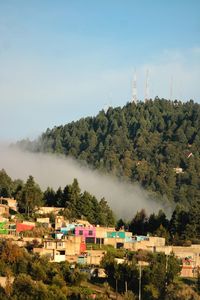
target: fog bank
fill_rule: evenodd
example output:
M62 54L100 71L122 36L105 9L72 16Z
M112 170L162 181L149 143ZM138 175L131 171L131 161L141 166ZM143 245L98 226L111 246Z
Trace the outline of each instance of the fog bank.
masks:
M30 174L31 175L44 191L48 186L57 189L60 185L62 188L68 184L71 184L74 178L77 178L81 189L83 192L85 190L96 196L99 201L103 196L112 208L117 217L128 218L126 219L132 218L137 211L143 208L149 213L156 212L160 209L164 209L161 204L149 199L147 194L139 185L121 182L121 181L109 175L100 174L98 171L91 170L89 167L83 166L74 159L51 154L35 153L24 152L16 148L10 148L0 145L0 169L4 168L9 176L13 179L23 179L25 182Z

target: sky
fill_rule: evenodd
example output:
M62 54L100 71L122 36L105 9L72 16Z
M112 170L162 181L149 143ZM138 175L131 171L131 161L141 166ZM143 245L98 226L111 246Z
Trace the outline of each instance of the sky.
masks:
M48 128L67 123L88 116L95 116L100 110L109 106L123 106L132 99L132 82L135 71L137 78L137 92L139 100L143 100L145 92L145 74L149 69L149 97L153 98L157 96L166 98L179 99L185 101L192 99L200 103L200 0L124 0L32 0L0 0L0 96L1 120L0 141L14 141L24 138L35 138Z

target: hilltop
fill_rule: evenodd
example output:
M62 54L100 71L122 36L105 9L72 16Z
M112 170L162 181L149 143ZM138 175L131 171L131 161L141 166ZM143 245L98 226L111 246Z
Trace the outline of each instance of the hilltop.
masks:
M191 100L185 103L156 98L157 99L144 102L140 102L136 105L130 102L123 107L110 108L106 111L102 110L94 117L83 118L78 121L48 129L35 142L23 141L19 142L19 145L38 152L48 152L67 155L85 162L94 168L110 173L118 177L123 178L131 182L138 182L147 190L155 195L156 197L169 200L173 203L181 203L186 206L196 201L200 195L200 155L200 105Z

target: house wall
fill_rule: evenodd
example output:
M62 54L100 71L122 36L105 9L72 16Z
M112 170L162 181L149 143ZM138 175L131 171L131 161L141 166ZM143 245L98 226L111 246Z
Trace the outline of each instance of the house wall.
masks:
M83 244L82 237L80 236L69 236L66 240L66 255L78 255L82 252L84 251L81 251L86 249L84 248L83 250Z
M38 218L37 217L36 222L41 223L45 223L49 224L50 222L49 218L48 217L46 218Z
M125 239L125 232L123 231L113 231L111 232L107 232L107 238L120 238Z
M60 253L55 253L53 260L56 262L61 262L66 260L66 256L64 255L58 254Z
M125 239L119 238L105 238L104 241L104 245L110 245L114 247L115 248L117 247L117 243L121 243L123 244L125 243Z
M61 229L59 228L67 226L68 223L69 225L69 221L67 220L62 216L56 216L55 219L55 229Z
M23 223L17 223L16 226L16 232L19 232L17 233L25 231L34 230L32 229L36 226L32 225L28 225Z
M98 265L100 265L102 259L106 253L106 251L100 250L90 250L88 251L87 252L87 264Z
M97 226L96 229L96 238L106 238L107 236L107 232L111 232L115 230L114 228L110 227L101 227Z
M0 215L4 215L9 216L9 206L8 205L0 204Z
M75 228L75 236L81 236L85 238L90 237L91 237L95 238L96 236L96 228L94 227L83 227L79 226Z
M16 211L17 211L17 202L16 200L12 198L0 197L0 203L4 203L4 204L8 203L6 204L12 209Z
M7 227L7 222L0 222L0 234L8 234L9 232L8 228Z
M33 253L36 253L40 255L40 256L44 255L48 257L49 261L53 261L54 259L54 250L50 249L38 248L34 248L33 251Z
M40 207L37 212L37 213L42 214L47 214L51 213L58 214L59 211L65 208L63 207Z
M181 272L180 276L183 277L187 277L185 278L191 277L189 278L196 277L195 275L194 268L191 266L182 266Z
M66 224L66 226L65 227L61 227L61 229L60 229L62 233L66 235L67 234L70 232L73 232L75 229L75 224Z

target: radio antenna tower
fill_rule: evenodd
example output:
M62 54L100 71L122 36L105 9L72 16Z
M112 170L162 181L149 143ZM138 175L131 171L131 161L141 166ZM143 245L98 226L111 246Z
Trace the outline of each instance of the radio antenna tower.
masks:
M170 86L170 99L172 102L173 92L173 77L171 77Z
M144 98L145 102L149 99L149 71L147 68L146 75L145 90L145 100Z
M137 81L136 73L135 71L132 84L132 103L133 101L136 105L137 103L137 83L136 79Z

